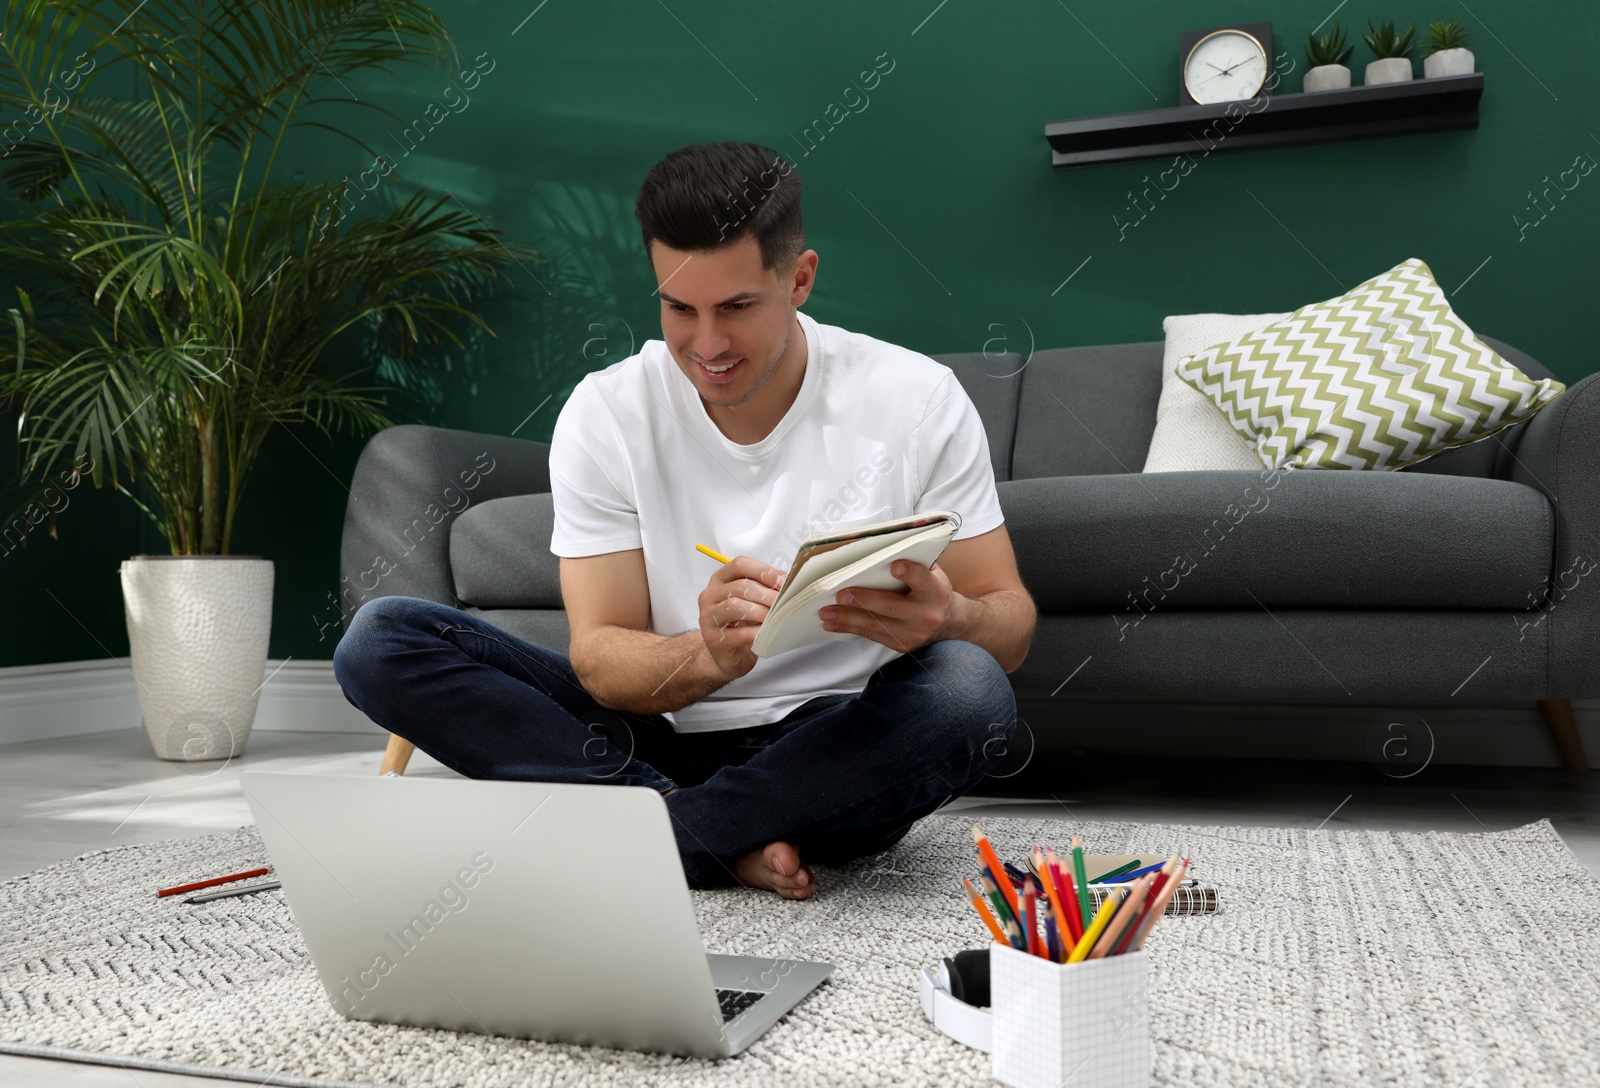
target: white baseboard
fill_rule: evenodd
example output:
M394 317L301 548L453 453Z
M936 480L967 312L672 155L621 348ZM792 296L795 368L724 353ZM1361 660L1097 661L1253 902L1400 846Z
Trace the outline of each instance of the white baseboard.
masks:
M126 658L98 661L0 668L0 743L15 743L124 728L141 721L134 684Z
M1070 750L1079 745L1109 752L1248 758L1366 759L1373 714L1328 707L1214 707L1181 705L1100 709L1029 701L1021 705L1022 716L1040 727L1040 750ZM126 658L0 668L0 745L136 727L142 720L129 663ZM1512 766L1560 766L1551 738L1535 706L1414 708L1432 729L1437 763ZM383 730L347 702L333 677L331 660L269 661L254 730L383 734ZM1590 760L1600 767L1600 700L1578 700L1572 706ZM1108 734L1099 717L1109 711L1119 726Z
M135 727L139 726L141 714L128 658L0 668L0 745ZM370 733L384 732L346 701L333 676L331 661L300 661L291 658L285 662L269 661L253 728L259 730Z

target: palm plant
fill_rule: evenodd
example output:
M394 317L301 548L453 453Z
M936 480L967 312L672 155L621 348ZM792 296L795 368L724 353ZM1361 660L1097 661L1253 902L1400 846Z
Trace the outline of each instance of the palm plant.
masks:
M279 183L272 174L291 131L315 126L361 148L391 188L398 183L375 150L335 125L311 119L322 106L355 102L344 77L437 58L451 40L436 15L418 0L149 0L132 10L88 0L10 0L0 31L0 111L30 118L20 141L7 129L0 178L31 215L0 226L0 265L22 282L9 314L16 352L0 370L0 405L18 410L22 485L36 488L63 464L88 464L93 481L127 493L164 534L174 554L228 554L243 488L265 438L279 424L366 432L391 422L382 387L361 383L366 369L325 358L331 340L357 328L390 360L407 360L418 343L461 342L452 326L465 319L491 331L466 305L485 292L513 251L469 212L427 202L422 190L369 215L344 215L345 181ZM120 70L134 95L90 93Z
M1376 27L1369 21L1369 33L1362 35L1364 41L1378 59L1406 58L1409 54L1416 28L1414 23L1402 33L1397 33L1393 20L1387 20Z
M1312 67L1344 64L1354 47L1346 44L1346 34L1336 22L1328 33L1319 35L1314 32L1310 34L1305 48L1308 64Z

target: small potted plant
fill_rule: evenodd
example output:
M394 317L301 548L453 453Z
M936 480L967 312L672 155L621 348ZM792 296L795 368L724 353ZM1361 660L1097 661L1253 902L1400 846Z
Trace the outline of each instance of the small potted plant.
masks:
M1374 27L1369 20L1369 33L1363 35L1363 39L1378 59L1366 64L1364 83L1368 85L1407 81L1414 77L1410 55L1415 28L1414 23L1402 33L1397 33L1392 20L1387 20L1380 26Z
M1468 36L1465 26L1457 19L1430 22L1426 52L1423 56L1425 78L1470 74L1475 70L1475 55L1467 48Z
M1336 23L1327 34L1319 35L1313 32L1309 37L1305 50L1309 66L1303 78L1303 91L1310 92L1343 88L1351 86L1351 72L1345 63L1353 50L1353 46L1347 45L1345 31Z

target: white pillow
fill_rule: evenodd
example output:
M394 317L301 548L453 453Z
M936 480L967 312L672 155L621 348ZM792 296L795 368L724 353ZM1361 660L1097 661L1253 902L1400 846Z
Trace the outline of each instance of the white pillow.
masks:
M1203 313L1167 316L1163 322L1165 341L1162 368L1162 387L1158 406L1156 424L1143 472L1161 472L1209 470L1261 470L1254 443L1244 438L1206 396L1175 375L1179 360L1237 338L1287 317L1289 313L1236 314Z

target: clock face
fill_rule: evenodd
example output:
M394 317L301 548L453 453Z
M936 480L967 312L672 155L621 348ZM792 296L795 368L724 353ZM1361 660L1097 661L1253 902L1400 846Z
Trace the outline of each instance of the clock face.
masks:
M1220 30L1206 36L1196 43L1186 61L1183 74L1186 88L1195 101L1202 104L1236 101L1251 98L1259 92L1266 80L1267 68L1265 52L1259 42L1251 35L1235 30Z

